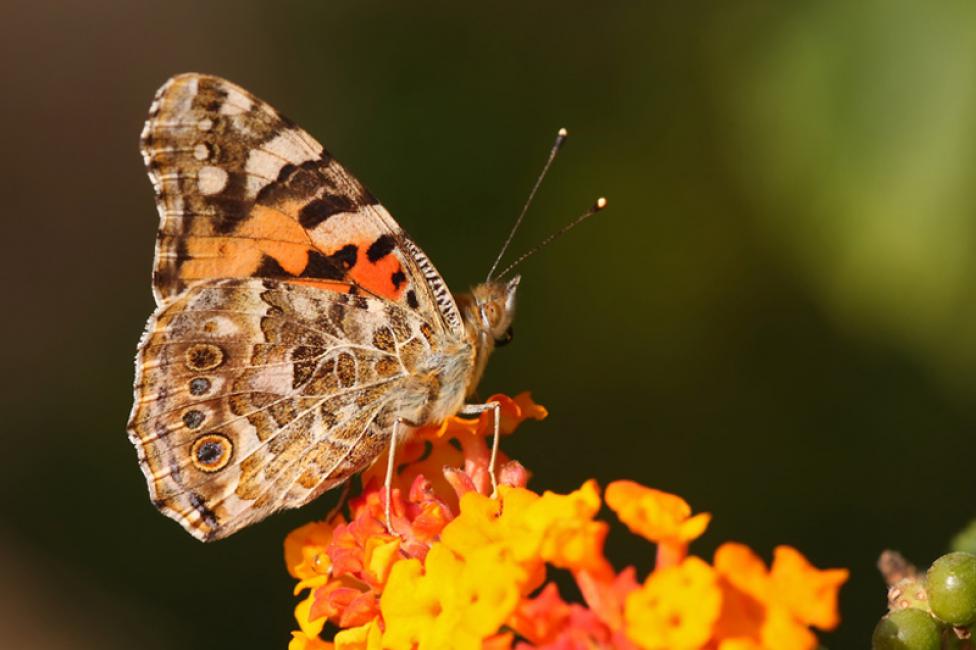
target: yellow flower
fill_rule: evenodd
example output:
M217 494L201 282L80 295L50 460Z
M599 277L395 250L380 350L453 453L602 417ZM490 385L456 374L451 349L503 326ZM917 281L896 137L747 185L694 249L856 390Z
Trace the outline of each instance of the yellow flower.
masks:
M546 491L541 497L523 488L500 487L500 499L492 499L475 492L466 493L461 501L460 515L441 531L441 542L463 557L490 546L499 546L502 554L524 567L527 582L521 585L526 592L537 586L545 561L556 567L574 570L606 571L611 569L602 554L603 544L608 528L606 523L592 520L600 508L599 489L595 481L589 480L579 489L565 496Z
M288 646L288 650L332 650L336 647L332 643L323 641L316 635L309 636L300 631L293 631L291 640Z
M459 515L441 531L441 542L462 557L467 557L488 546L497 545L505 549L517 563L526 563L537 560L541 537L532 527L526 513L528 508L541 497L527 489L499 486L499 499L493 499L477 492L468 492L461 498Z
M718 650L764 650L760 644L749 639L735 638L737 639L732 639L722 640L718 645Z
M383 637L383 647L395 650L473 650L480 649L484 640L494 634L515 609L520 596L518 586L521 570L503 558L498 546L489 547L473 553L465 559L460 558L445 545L437 543L432 546L422 567L419 560L411 559L398 562L393 565L379 605L386 627Z
M650 650L693 650L703 647L712 636L713 627L719 615L722 599L715 572L708 564L696 557L688 557L679 565L653 571L641 588L632 592L626 599L624 615L627 636L641 647Z
M360 626L342 630L337 633L334 638L335 650L382 650L382 632L376 618Z
M586 569L595 572L611 570L603 555L603 545L608 529L607 523L593 520L601 505L600 494L596 481L590 479L579 489L567 495L561 495L547 491L537 500L527 507L524 515L529 528L541 536L540 557L557 568L576 570Z
M399 558L398 554L401 540L397 538L390 539L385 536L371 536L366 542L364 549L363 571L371 583L381 585L386 582L391 567Z
M331 541L334 526L323 522L313 522L296 529L287 535L284 544L286 565L290 574L297 579L302 580L328 574L331 563L326 551Z
M303 635L309 638L317 638L326 622L326 617L321 616L311 619L311 611L315 601L315 595L314 590L303 600L296 605L294 613L297 622Z

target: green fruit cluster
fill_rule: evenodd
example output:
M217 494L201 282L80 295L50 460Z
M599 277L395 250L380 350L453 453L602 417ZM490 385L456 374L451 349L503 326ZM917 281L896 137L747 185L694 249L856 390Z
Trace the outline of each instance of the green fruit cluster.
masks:
M924 578L925 601L928 608L914 604L907 608L893 610L876 625L872 639L873 650L945 650L959 648L973 647L970 641L961 641L955 629L963 631L963 637L968 629L976 628L976 555L964 552L954 552L941 557L933 563Z

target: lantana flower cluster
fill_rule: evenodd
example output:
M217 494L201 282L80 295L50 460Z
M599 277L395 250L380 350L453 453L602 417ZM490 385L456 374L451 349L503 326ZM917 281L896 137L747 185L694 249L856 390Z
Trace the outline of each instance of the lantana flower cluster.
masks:
M287 569L298 581L294 594L304 596L294 612L300 629L293 632L289 650L593 649L742 650L814 650L819 642L811 629L832 630L838 623L837 594L849 573L844 569L818 570L791 546L776 547L771 567L743 544L727 543L718 548L711 562L687 553L689 543L704 533L711 519L708 513L694 514L682 498L628 481L612 481L602 493L594 479L569 494L537 493L525 487L530 474L517 462L503 460L498 472L498 493L492 497L487 438L493 429L490 412L477 419L451 418L440 426L418 430L397 454L400 465L392 492L392 535L386 525L382 462L362 476L363 491L348 502L348 517L341 512L293 531L284 541ZM609 524L596 518L604 502L632 532L657 545L654 569L641 579L633 566L617 571L603 553ZM501 403L502 433L511 433L524 419L543 419L547 412L525 393L512 398L497 394L490 399ZM572 575L583 602L567 602L550 578L562 571ZM322 639L327 623L334 632L331 642Z

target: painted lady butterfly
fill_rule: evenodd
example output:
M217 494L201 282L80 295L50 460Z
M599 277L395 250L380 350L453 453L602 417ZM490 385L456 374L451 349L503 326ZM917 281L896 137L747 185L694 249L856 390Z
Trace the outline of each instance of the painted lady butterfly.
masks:
M487 281L455 299L431 262L376 199L308 134L242 88L214 76L186 74L173 77L158 91L142 134L141 146L161 217L152 282L157 308L149 320L136 359L135 401L128 426L154 504L199 540L220 540L280 509L302 506L371 464L400 435L399 428L435 423L457 413L481 413L498 405L467 405L494 348L510 337L518 279Z

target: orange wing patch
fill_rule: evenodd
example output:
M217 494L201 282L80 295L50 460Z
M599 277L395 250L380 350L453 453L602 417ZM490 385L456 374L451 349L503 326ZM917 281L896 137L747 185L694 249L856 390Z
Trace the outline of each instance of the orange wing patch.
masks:
M221 278L241 278L255 276L267 258L271 259L286 272L298 276L307 265L308 253L308 245L268 240L242 239L235 237L191 237L186 239L186 250L190 258L179 268L179 276L185 283L200 279Z
M358 256L356 263L349 271L349 277L354 281L376 295L392 300L398 300L406 289L407 281L402 265L396 255L392 254L395 247L395 240L390 234L384 234L372 242L365 245L360 244L358 249L364 253Z
M310 241L306 232L295 220L281 209L256 204L251 211L247 219L241 223L232 235L191 235L186 238L185 251L187 258L178 271L180 279L184 281L220 277L250 277L256 275L267 257L271 259L285 272L299 277L308 266ZM291 206L281 206L286 209Z

